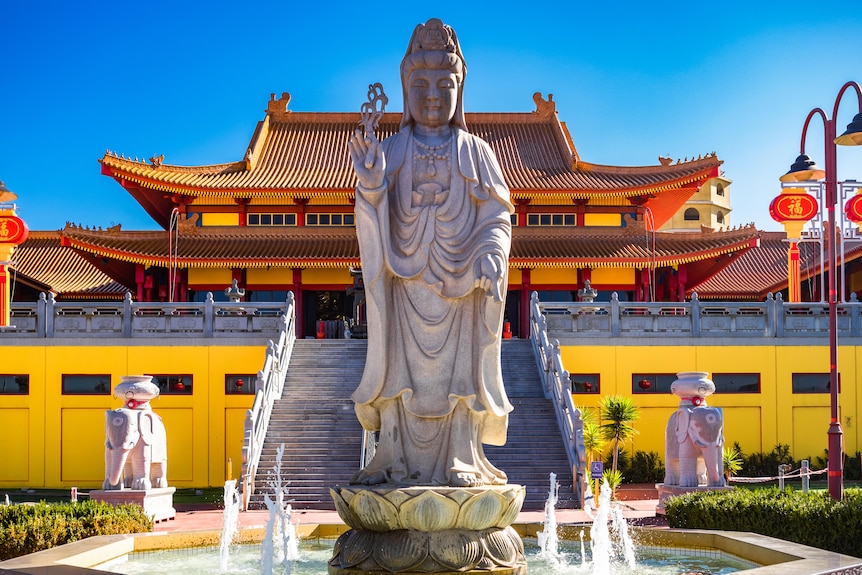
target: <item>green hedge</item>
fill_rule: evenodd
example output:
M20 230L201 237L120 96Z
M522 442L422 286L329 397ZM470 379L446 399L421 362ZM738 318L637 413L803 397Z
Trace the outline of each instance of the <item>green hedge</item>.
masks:
M676 528L745 531L753 532L831 551L862 557L862 488L846 488L844 499L839 502L831 499L826 491L803 492L786 489L768 488L751 490L738 488L726 491L692 493L669 498L665 504L668 526Z
M136 505L113 506L103 502L85 501L76 503L47 504L43 502L33 505L22 504L12 505L0 505L0 560L5 560L93 536L153 531L153 522L144 512L142 508Z

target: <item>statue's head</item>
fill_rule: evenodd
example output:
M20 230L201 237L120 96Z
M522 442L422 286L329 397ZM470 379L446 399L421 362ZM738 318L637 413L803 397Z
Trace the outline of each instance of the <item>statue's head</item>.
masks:
M415 102L416 91L421 89L429 80L437 83L454 97L451 102L443 102L440 112L446 116L445 121L466 129L463 108L463 86L467 68L454 30L437 19L432 17L427 23L417 25L410 40L405 56L401 64L401 76L404 101L404 109L401 126L422 122L423 118L414 118L416 111L411 109L410 95L412 90ZM455 84L448 88L447 83Z

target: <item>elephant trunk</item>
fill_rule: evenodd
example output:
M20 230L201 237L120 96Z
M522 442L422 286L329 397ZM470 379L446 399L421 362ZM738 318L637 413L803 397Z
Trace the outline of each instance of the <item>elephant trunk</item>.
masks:
M108 482L110 486L118 485L122 479L122 476L125 465L129 455L129 451L121 448L113 449L113 455L108 477Z

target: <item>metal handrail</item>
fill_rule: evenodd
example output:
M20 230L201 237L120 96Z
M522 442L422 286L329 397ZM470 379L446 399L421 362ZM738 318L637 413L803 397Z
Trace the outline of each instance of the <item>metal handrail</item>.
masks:
M293 292L288 292L286 312L282 319L283 324L276 343L270 341L267 347L264 366L258 373L255 383L255 398L252 408L247 411L244 426L244 439L242 451L242 470L239 484L240 488L242 509L247 511L249 501L255 490L255 478L260 459L265 438L275 400L281 397L296 337L295 320L295 301Z
M552 400L558 425L561 431L567 458L573 474L573 490L580 505L584 504L586 473L586 452L583 439L583 421L580 410L575 406L572 399L569 372L564 369L561 357L559 341L549 342L548 337L546 320L541 308L537 292L532 292L530 306L531 340L539 369L544 392L546 397Z

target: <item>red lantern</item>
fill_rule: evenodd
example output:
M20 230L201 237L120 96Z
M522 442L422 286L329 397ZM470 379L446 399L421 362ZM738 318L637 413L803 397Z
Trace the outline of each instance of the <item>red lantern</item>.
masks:
M848 220L858 223L862 222L862 195L855 195L846 202L844 209L845 214Z
M175 387L175 390L179 391L183 391L185 390L185 386L183 381L182 378L179 378L177 383Z
M652 386L652 384L648 379L644 378L645 379L641 379L638 383L638 387L643 391L645 391L649 390Z
M7 243L17 245L21 244L27 239L29 231L25 222L16 216L0 216L0 243Z
M586 391L592 391L593 386L592 383L588 382L585 382L584 385Z
M803 191L784 191L772 201L769 207L770 216L777 222L782 223L789 221L809 221L817 214L818 208L816 199Z
M244 385L244 383L243 379L239 378L237 378L235 382L236 387L238 391L241 391Z

